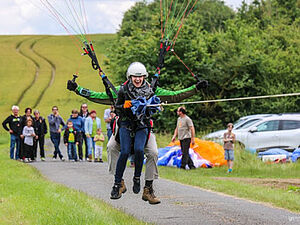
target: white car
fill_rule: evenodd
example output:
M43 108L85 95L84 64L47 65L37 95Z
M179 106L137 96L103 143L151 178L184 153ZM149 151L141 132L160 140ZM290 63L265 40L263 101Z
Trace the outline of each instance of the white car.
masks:
M260 121L253 124L246 129L232 131L236 136L236 140L244 145L246 149L252 150L261 151L272 148L280 148L288 150L292 150L300 146L300 116L296 114L294 115L287 115L284 114L280 115L275 115L270 117L266 117Z
M257 114L255 115L251 115L243 117L242 117L237 121L234 124L233 132L236 130L246 129L246 128L259 121L266 117L268 117L273 115L275 114ZM223 137L224 133L228 130L223 129L225 130L221 130L213 132L204 136L204 139L209 140L210 140L221 143L223 142Z

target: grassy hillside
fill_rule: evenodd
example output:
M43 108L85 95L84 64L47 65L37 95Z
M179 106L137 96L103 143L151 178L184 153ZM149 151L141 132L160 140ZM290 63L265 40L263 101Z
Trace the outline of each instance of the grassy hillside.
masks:
M0 46L3 50L0 54L0 77L2 86L0 92L0 115L1 121L10 114L11 105L18 104L20 107L20 115L24 114L24 109L28 106L41 111L42 116L46 116L51 113L51 106L57 105L64 119L68 118L71 110L75 108L79 109L80 105L87 101L66 89L66 83L68 79L71 79L73 74L77 72L79 73L78 83L83 86L98 91L103 91L103 85L96 71L93 70L90 63L90 58L87 56L81 56L78 48L76 48L69 36L0 36ZM91 38L94 42L95 50L102 66L105 57L106 47L110 41L114 39L114 35L106 34L100 35L92 35ZM103 117L103 112L106 107L88 102L90 109L96 109L98 112L98 116ZM1 134L5 133L3 129L0 129ZM104 66L105 71L109 73Z

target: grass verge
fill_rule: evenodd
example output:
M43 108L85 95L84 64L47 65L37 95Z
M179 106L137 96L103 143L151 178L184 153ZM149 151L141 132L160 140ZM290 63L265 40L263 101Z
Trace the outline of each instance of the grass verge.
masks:
M266 178L278 179L279 180L283 178L300 178L300 163L274 164L267 164L257 159L255 155L247 152L240 147L236 147L235 152L235 159L234 170L232 174L226 174L227 167L217 167L210 169L201 168L191 171L187 171L175 168L167 167L159 167L159 173L161 177L182 183L228 194L234 196L245 198L250 200L269 203L274 206L283 208L300 213L300 197L298 188L293 188L283 189L270 186L266 186L242 182L239 180L230 180L230 178L257 178L262 180ZM171 134L165 135L157 135L158 142L158 146L161 147L167 146L170 141ZM222 178L222 177L227 178L223 180L215 178Z
M35 169L25 164L8 159L8 146L5 142L4 137L0 137L0 216L0 224L89 224L143 224L143 222L137 220L133 217L115 209L102 201L89 197L85 194L48 181Z

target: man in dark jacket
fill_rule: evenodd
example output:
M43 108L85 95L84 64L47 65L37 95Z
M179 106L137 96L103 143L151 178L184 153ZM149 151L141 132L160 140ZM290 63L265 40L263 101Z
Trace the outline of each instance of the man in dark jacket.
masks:
M10 158L13 159L14 159L14 150L16 146L15 156L16 161L17 160L21 157L19 157L20 143L21 127L21 120L19 114L19 107L17 106L13 106L12 109L12 115L8 116L3 122L2 125L5 130L9 131L10 135ZM8 127L7 128L7 123L10 126Z
M46 122L44 118L40 116L40 112L37 110L35 110L34 113L35 118L34 119L34 127L36 136L36 140L34 146L34 156L36 159L37 155L37 147L39 143L41 161L45 161L44 144L45 135L47 132L47 127Z

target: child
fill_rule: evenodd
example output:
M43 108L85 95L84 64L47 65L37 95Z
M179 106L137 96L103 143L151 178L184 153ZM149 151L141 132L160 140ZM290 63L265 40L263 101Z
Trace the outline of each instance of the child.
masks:
M95 157L94 162L99 162L103 163L102 156L103 147L104 141L105 139L103 134L100 127L99 129L98 127L97 132L98 133L94 136L95 148Z
M78 161L77 156L76 144L77 146L78 144L78 134L77 130L73 127L73 123L72 121L68 121L67 124L67 129L65 130L64 137L64 142L67 147L68 152L68 156L69 160L71 160Z
M34 137L36 136L34 130L33 126L32 128L33 121L30 119L29 118L26 122L26 126L23 129L22 134L24 137L24 143L23 154L24 162L30 162L33 158L34 160Z
M234 149L235 135L236 134L232 133L233 125L234 124L230 123L227 126L227 130L228 130L225 134L224 132L224 137L223 137L225 153L225 160L227 160L228 169L228 173L231 173L232 171L233 164L234 158Z

